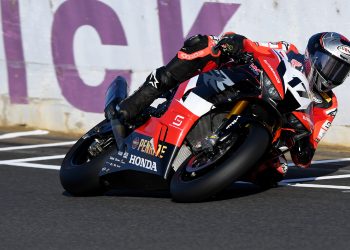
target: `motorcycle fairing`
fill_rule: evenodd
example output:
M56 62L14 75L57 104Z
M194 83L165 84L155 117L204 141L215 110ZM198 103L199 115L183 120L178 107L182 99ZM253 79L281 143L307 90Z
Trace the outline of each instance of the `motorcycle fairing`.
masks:
M189 131L201 116L209 111L213 105L204 99L193 93L191 91L196 85L198 77L194 77L193 80L188 81L180 85L167 111L160 118L152 117L143 125L138 128L125 139L126 150L117 152L107 160L100 174L103 175L125 170L133 170L155 174L162 176L166 176L169 168L176 155L176 153ZM138 141L147 141L147 147L137 145ZM181 100L185 92L189 92L186 100ZM162 155L157 155L157 152L162 152L162 148L164 151Z
M152 117L124 140L126 147L125 152L118 152L111 156L100 173L101 175L126 170L133 170L155 174L166 177L179 150L185 138L198 119L215 107L214 105L216 97L223 93L227 98L226 94L238 88L240 91L240 96L258 96L261 89L257 80L258 76L248 69L249 65L240 68L224 69L211 71L194 77L179 86L170 105L167 110L160 118ZM289 88L287 80L288 80L297 73L289 74L286 68L286 58L275 51L270 50L269 53L260 54L257 59L260 64L272 80L282 99ZM141 143L141 140L148 142L145 150L135 146L137 142ZM303 79L296 85L291 87L295 89L295 93L300 93L300 89L294 88L302 85L304 88ZM158 150L162 150L165 145L166 149L162 158L159 157ZM254 86L248 91L241 91L249 86ZM256 83L256 84L247 84L247 82ZM253 95L252 89L255 90Z
M152 138L138 133L133 133L125 139L126 150L122 151L118 151L111 155L105 163L100 173L100 177L101 176L109 174L116 172L128 170L134 170L140 172L144 172L164 176L167 168L165 168L170 160L176 147L170 144L163 141L159 142L155 151Z
M117 152L108 159L99 175L103 175L125 170L133 170L155 174L166 177L179 150L185 138L198 119L215 107L211 101L219 94L225 92L230 92L231 87L243 80L246 70L240 69L223 69L210 72L196 76L180 85L168 109L160 118L152 117L146 122L138 128L124 140L126 147L125 152ZM135 146L137 141L148 141L149 143L145 154L140 148ZM154 154L148 152L156 152L166 146L166 151L161 158ZM231 80L236 78L237 82Z

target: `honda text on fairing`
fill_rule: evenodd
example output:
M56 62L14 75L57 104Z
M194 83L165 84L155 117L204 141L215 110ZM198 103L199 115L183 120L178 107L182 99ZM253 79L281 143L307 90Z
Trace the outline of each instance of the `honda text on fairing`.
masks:
M163 96L167 100L156 107L150 107L146 109L124 139L116 142L109 120L105 120L86 133L68 152L62 164L60 175L62 185L72 195L88 195L97 194L133 181L135 176L156 177L169 184L171 196L175 201L186 202L200 201L208 198L222 190L233 182L247 175L256 165L280 156L286 148L283 132L293 133L294 129L286 123L283 114L293 114L290 112L297 110L303 111L299 117L291 117L289 120L308 131L312 130L308 111L312 105L308 81L302 73L290 65L284 52L279 50L256 48L254 59L249 54L235 66L200 74L183 83ZM108 88L106 96L106 106L114 100L122 101L127 95L127 83L122 77L118 77Z

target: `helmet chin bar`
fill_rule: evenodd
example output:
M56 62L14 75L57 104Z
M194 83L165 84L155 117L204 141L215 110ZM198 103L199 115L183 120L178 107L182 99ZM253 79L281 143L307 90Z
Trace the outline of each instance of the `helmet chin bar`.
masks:
M307 78L310 83L310 85L314 87L320 92L325 92L329 91L333 88L334 88L333 84L329 84L329 82L322 77L322 76L314 66L315 65L312 65L309 73Z

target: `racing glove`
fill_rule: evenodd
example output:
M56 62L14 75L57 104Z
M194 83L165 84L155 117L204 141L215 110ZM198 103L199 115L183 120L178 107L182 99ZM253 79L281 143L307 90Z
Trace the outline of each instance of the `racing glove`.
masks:
M243 54L243 48L244 50L243 42L247 38L243 36L238 34L232 33L225 33L220 39L216 46L216 48L220 48L221 52L222 50L223 55L228 56L233 58L237 58Z

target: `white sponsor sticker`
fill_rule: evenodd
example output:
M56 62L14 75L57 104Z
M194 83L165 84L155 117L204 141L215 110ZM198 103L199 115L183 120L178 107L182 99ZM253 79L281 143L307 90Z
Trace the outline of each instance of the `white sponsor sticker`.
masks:
M350 55L350 47L346 45L340 45L342 46L338 46L337 49L342 53L348 55Z
M137 156L131 154L130 156L129 163L134 165L140 167L157 172L157 166L155 162L141 157Z

